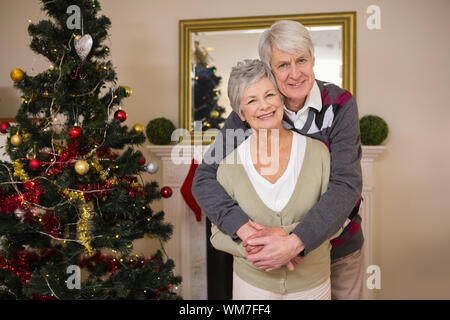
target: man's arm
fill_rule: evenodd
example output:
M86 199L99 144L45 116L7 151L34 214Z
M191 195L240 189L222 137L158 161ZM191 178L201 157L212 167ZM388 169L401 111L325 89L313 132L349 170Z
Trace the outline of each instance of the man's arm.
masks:
M221 231L235 239L237 231L246 224L249 218L245 212L241 209L236 201L229 196L225 190L216 179L218 167L223 158L236 148L238 144L243 142L226 134L226 129L238 129L247 130L248 126L243 122L235 112L232 112L226 121L220 133L213 144L206 152L201 163L196 171L192 187L192 192L197 202L207 216L218 228Z
M233 241L230 236L223 233L213 224L211 226L211 235L210 239L212 246L216 249L230 254L234 256L241 257L245 258L246 252L243 246L241 241Z
M337 111L329 136L331 157L331 171L328 189L314 206L305 216L293 231L302 241L305 248L303 254L307 254L319 246L325 241L330 239L343 225L361 195L362 189L362 177L360 161L362 155L360 140L359 119L357 107L355 100L352 96L338 113Z

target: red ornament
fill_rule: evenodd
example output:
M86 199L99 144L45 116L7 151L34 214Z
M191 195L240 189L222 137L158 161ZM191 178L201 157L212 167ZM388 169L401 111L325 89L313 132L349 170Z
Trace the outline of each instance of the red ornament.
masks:
M114 117L120 121L120 122L124 122L125 121L127 117L126 112L122 110L119 110L115 112Z
M82 129L80 127L76 126L72 127L69 131L69 134L71 138L72 139L76 139L80 137L81 137L82 133Z
M30 169L34 171L36 171L40 168L41 164L41 161L38 159L32 159L31 161L30 159L29 165Z
M140 165L144 165L146 161L145 157L141 157L138 161L138 162Z
M173 193L171 188L166 186L162 188L160 192L160 195L165 198L170 198L172 196L172 192Z
M3 133L7 133L7 130L9 126L10 128L10 124L7 122L2 122L0 125L0 132Z

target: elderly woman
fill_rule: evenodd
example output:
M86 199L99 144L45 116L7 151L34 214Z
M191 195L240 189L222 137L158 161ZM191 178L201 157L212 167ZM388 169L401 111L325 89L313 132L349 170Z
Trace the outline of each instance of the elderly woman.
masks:
M233 198L228 195L216 179L218 164L207 160L210 155L217 155L216 149L231 150L233 139L216 139L213 148L206 153L203 163L197 169L192 190L197 202L208 217L221 230L236 240L243 240L248 253L248 260L261 269L269 271L298 258L298 251L291 248L300 246L301 255L307 257L325 242L343 226L345 227L339 237L332 240L331 262L332 299L359 299L362 283L362 254L363 238L360 226L361 220L358 211L362 189L362 180L360 163L361 151L357 105L351 94L335 85L315 79L313 68L314 64L314 49L308 31L299 22L282 20L275 23L261 35L259 46L260 58L271 68L280 91L284 98L285 108L284 127L322 141L329 146L331 158L331 172L327 191L295 227L289 236L281 236L278 229L252 224L247 214ZM233 129L244 129L248 126L236 112L231 112L221 132Z
M261 60L247 60L233 68L228 85L228 94L233 110L252 128L252 135L241 144L222 161L217 172L217 179L226 191L239 205L256 225L279 227L279 235L286 235L291 232L302 218L313 206L327 189L330 166L329 151L323 143L285 129L282 125L283 113L283 103L270 69ZM213 225L211 233L211 242L215 248L234 255L233 299L330 299L330 242L325 242L307 256L301 264L289 271L284 267L267 272L257 267L246 259L246 251L241 242L236 242ZM299 252L301 248L294 245L291 250Z

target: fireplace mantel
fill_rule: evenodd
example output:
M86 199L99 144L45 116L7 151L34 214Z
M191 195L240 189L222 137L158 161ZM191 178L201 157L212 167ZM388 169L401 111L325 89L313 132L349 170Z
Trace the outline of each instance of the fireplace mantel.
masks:
M193 157L200 163L203 155L208 146L192 146L188 145L164 146L149 145L148 149L162 159L162 169L163 185L171 187L173 191L172 197L168 199L163 199L163 208L166 215L166 219L174 225L174 233L166 248L169 257L175 261L176 267L175 271L182 276L183 280L180 293L184 299L202 300L207 298L206 237L206 226L204 214L201 222L196 222L194 214L185 203L180 191L181 186L185 180ZM372 215L374 182L373 177L373 161L386 150L386 146L363 146L361 163L363 176L363 201L360 211L363 223L363 231L365 239L365 271L372 263ZM364 285L363 295L364 299L372 299L372 293ZM172 154L177 156L175 164L172 160Z

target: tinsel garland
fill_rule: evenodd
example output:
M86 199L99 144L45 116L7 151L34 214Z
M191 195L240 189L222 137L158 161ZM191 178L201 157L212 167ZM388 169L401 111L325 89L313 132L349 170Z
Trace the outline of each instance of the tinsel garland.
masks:
M44 192L41 187L39 183L35 181L27 181L23 184L24 192L20 194L16 193L10 195L6 197L4 197L0 189L0 212L3 212L7 214L12 214L18 209L23 210L27 210L33 205L39 204L39 198Z
M51 235L55 237L60 237L62 233L63 232L59 231L60 228L60 224L59 220L56 215L53 215L47 210L43 217L42 218L42 223L45 231L49 233Z
M25 181L29 180L29 178L27 174L23 168L23 164L21 163L19 159L13 161L14 175L14 177L18 177L21 181Z
M111 278L114 274L114 272L119 269L118 268L117 259L110 257L105 254L101 254L98 250L95 254L90 257L86 258L81 258L81 256L77 265L81 268L87 267L88 269L101 264L107 264L107 270L110 274Z
M72 191L68 189L63 189L62 193L68 197L69 203L77 200L81 202L81 204L78 208L81 213L77 228L78 237L80 242L84 247L85 254L90 255L94 254L94 250L90 244L91 238L88 224L90 219L92 215L92 209L88 203L87 203L83 193L82 192Z
M47 177L55 174L61 175L65 168L73 164L71 160L78 158L80 151L80 143L78 140L74 140L58 156L54 155L53 163L48 167L47 173Z
M82 192L86 201L90 201L93 197L97 197L100 198L104 196L106 196L111 192L109 191L113 186L117 185L117 179L113 180L114 179L109 179L111 180L107 180L104 184L97 183L92 185L90 184L79 186L76 189Z
M3 270L8 271L14 274L19 278L23 285L27 284L31 277L30 263L35 262L39 260L39 256L34 252L27 252L24 250L20 250L14 254L11 260L7 260L2 256L0 256L0 269Z

